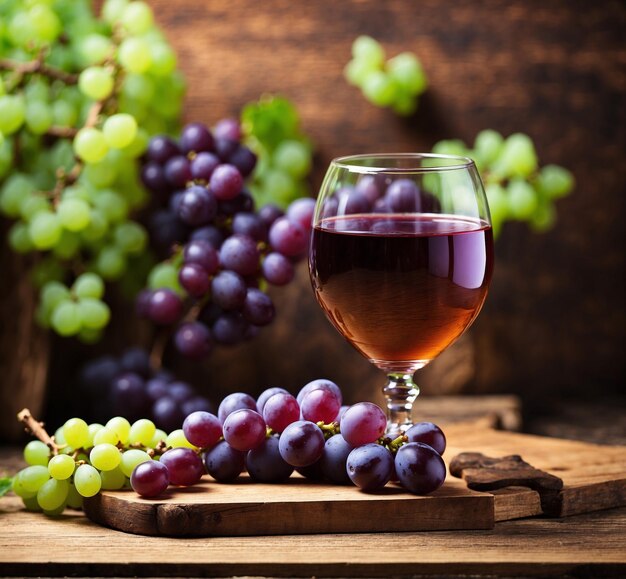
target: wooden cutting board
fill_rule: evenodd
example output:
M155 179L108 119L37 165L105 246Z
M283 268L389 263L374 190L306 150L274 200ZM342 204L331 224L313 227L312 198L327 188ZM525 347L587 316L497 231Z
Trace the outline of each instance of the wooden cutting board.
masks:
M90 519L115 529L137 534L171 536L228 536L327 533L489 529L498 521L544 514L562 516L626 505L626 447L606 446L492 430L478 424L457 424L445 428L448 439L447 459L461 452L480 452L492 456L519 454L532 465L562 478L565 486L551 504L542 506L539 494L527 488L511 487L487 493L469 490L463 481L449 476L442 488L427 497L414 496L391 484L378 493L364 493L353 487L312 483L296 475L286 483L275 485L254 483L245 475L234 484L217 484L207 476L201 484L188 488L170 488L164 496L157 499L142 499L131 491L106 491L85 501L85 512Z

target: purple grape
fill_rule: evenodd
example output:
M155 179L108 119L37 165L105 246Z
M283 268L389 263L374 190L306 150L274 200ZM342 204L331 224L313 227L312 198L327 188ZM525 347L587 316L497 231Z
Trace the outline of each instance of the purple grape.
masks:
M127 372L131 372L139 375L146 379L151 374L150 359L148 352L142 348L138 347L131 347L124 352L120 359L120 364L123 370Z
M315 200L311 198L301 198L292 202L288 208L286 215L288 219L299 224L306 231L310 231L312 227L312 224L315 207Z
M334 195L325 199L323 203L321 214L321 218L327 218L337 216L339 211L339 204L337 199Z
M231 310L240 309L245 303L247 289L244 279L238 274L232 271L224 270L219 273L213 278L211 286L212 292L212 299L214 303L225 310Z
M279 448L282 458L289 464L295 467L305 467L311 465L319 460L323 452L324 444L324 437L320 428L315 424L308 421L301 420L288 425L281 435L279 441Z
M188 242L183 251L183 259L185 264L196 264L200 266L206 274L211 275L215 273L219 266L219 259L218 254L210 242L200 239Z
M439 454L429 445L418 442L410 442L400 447L396 453L395 462L395 471L400 484L409 491L421 495L428 494L439 488L445 480L446 474L445 463Z
M164 196L169 192L171 187L165 175L165 172L161 165L152 161L144 165L141 170L141 180L145 187L158 195Z
M252 174L257 162L257 156L247 147L240 145L234 151L228 158L228 163L236 167L242 176L245 178Z
M170 476L170 483L179 486L189 486L198 483L204 473L204 469L202 461L196 452L190 448L178 447L166 451L160 458L160 462L166 466Z
M192 413L198 411L213 412L213 406L211 402L206 397L197 395L182 403L181 407L184 415L187 416Z
M303 398L301 404L302 417L306 420L309 420L316 423L321 421L328 424L334 421L338 413L341 406L341 402L332 391L323 389L315 389L307 393Z
M288 425L300 419L300 407L295 398L290 393L276 393L266 400L263 407L262 415L267 425L275 432L282 433Z
M332 381L325 379L316 379L306 384L298 393L296 398L299 404L301 404L305 396L311 391L320 389L331 391L340 402L342 402L342 394L340 388Z
M176 188L184 188L188 182L192 180L192 177L189 160L184 156L180 155L171 158L166 162L164 170L165 176L170 185Z
M284 394L289 394L288 390L278 387L272 387L265 390L261 393L257 399L256 404L256 408L259 413L263 416L264 407L267 401L275 394L283 393Z
M157 163L163 165L172 158L180 154L180 150L177 144L170 138L166 136L159 135L152 138L148 144L147 153L147 157L149 160Z
M146 413L149 406L149 400L142 377L137 374L131 373L125 373L113 380L110 393L113 405L113 411L117 414L125 417L131 420L136 420L143 417Z
M185 357L193 359L199 359L207 356L211 351L213 347L213 343L209 329L203 323L196 321L182 324L177 330L174 339L177 350Z
M239 145L237 141L225 138L215 137L215 150L217 154L221 160L226 161L235 151Z
M410 179L403 178L396 180L390 184L387 190L386 197L387 204L390 210L395 213L410 213L420 211L421 207L420 196L420 192L418 187L414 181Z
M235 392L225 397L220 404L218 410L218 417L221 423L223 424L228 415L237 410L246 409L256 410L256 402L250 395L240 392Z
M200 123L188 123L182 130L180 141L180 147L185 154L192 152L205 152L214 150L214 140L213 136L207 127Z
M193 388L187 383L182 381L176 381L168 384L168 394L171 398L180 403L189 399L194 396L195 393Z
M213 172L210 179L209 184L210 189L219 201L226 201L234 199L240 192L243 185L243 179L241 174L237 168L233 165L227 164L220 164Z
M269 229L274 222L280 217L284 216L284 212L278 206L271 204L267 204L259 209L258 215L265 225Z
M240 409L229 414L225 419L223 423L223 434L224 438L229 445L239 451L248 451L258 447L265 440L266 434L266 424L261 415L256 410L246 409Z
M367 198L361 193L352 187L345 187L338 192L338 205L337 214L344 215L366 213L370 212L371 208L371 205Z
M94 396L101 397L107 394L114 379L120 374L121 370L119 362L112 356L105 356L87 362L82 368L79 375L79 381L82 388Z
M404 434L408 438L408 442L418 442L426 444L432 447L438 454L443 455L446 447L446 438L442 430L436 425L430 422L420 422L422 423L417 423L410 427Z
M218 121L213 129L214 138L229 140L235 142L239 142L242 137L242 133L241 126L238 120L233 118L225 118Z
M263 260L261 267L261 271L264 278L271 284L279 286L285 285L291 282L295 275L295 270L293 265L289 259L277 252L270 252Z
M238 213L243 212L250 212L254 211L254 200L250 193L243 189L237 196L230 200L222 201L219 204L219 213L225 216L233 216Z
M130 483L134 491L143 497L152 498L160 495L169 487L170 480L168 468L161 462L153 460L149 460L136 466L131 475Z
M147 318L149 315L149 306L152 294L152 291L148 289L142 289L137 295L135 299L135 311L138 317L143 318Z
M381 191L375 177L371 175L362 175L356 185L356 190L366 198L370 204L374 204L381 195Z
M196 229L191 233L190 240L193 241L207 241L215 250L219 249L223 241L224 237L223 235L217 227L211 225L207 225Z
M206 448L213 447L220 439L222 435L222 424L216 416L208 412L198 411L190 414L186 417L183 423L183 429L185 437L190 443L200 448Z
M232 228L233 234L239 234L247 236L256 241L267 241L268 230L265 224L256 213L242 212L237 214L233 217Z
M186 225L181 222L177 215L168 210L159 210L150 217L149 225L152 243L162 252L169 251L175 243L183 242L188 237L188 229Z
M184 197L185 191L178 191L172 194L168 202L168 208L171 213L178 215L183 197Z
M251 478L259 482L271 483L284 481L289 478L295 468L285 462L280 454L278 437L274 436L270 436L264 440L260 446L249 451L246 456L246 466Z
M200 298L207 294L211 286L211 282L207 271L202 267L195 263L185 263L181 268L178 275L179 282L189 295L196 298Z
M210 222L217 215L217 202L213 193L202 186L194 185L187 189L182 197L179 205L177 214L182 221L190 225L195 226L204 225Z
M205 467L209 475L219 482L232 482L243 472L245 465L245 453L235 450L225 441L220 441L215 446L205 453L204 458Z
M148 380L146 384L146 392L149 398L152 402L156 402L161 398L167 395L169 390L168 386L168 382L159 378L153 378Z
M174 323L179 319L183 311L183 305L181 300L176 293L168 289L162 288L154 291L151 297L148 311L150 319L156 324L167 325Z
M208 183L215 169L220 163L220 159L215 154L207 152L200 152L191 160L190 167L192 177L196 180L201 180Z
M241 314L237 312L225 312L219 316L214 322L211 329L215 341L224 345L233 345L239 343L244 340L249 326Z
M371 443L353 449L348 456L346 463L346 467L349 478L355 485L365 491L373 491L378 490L385 486L391 477L394 463L394 458L390 451L385 447L375 443Z
M381 408L370 402L360 402L348 408L345 412L341 420L341 432L346 441L356 447L375 442L379 438L384 435L387 423L385 414Z
M256 288L248 288L246 297L242 311L243 316L247 321L256 326L263 326L269 324L274 319L275 313L275 308L271 299L267 294Z
M178 402L169 396L165 396L157 400L152 407L152 415L156 425L166 431L172 431L181 427L185 417L181 408Z
M386 198L383 197L376 200L373 206L373 210L377 213L391 213L392 211L390 208Z
M306 250L309 238L309 235L303 227L285 217L281 217L274 222L271 227L269 233L269 241L272 248L284 255L290 257L296 256L301 254Z
M339 434L335 434L326 440L323 453L320 462L320 467L324 475L331 481L338 484L345 484L351 481L347 472L346 463L348 456L354 448Z
M310 480L314 481L319 482L323 481L324 477L321 467L321 460L318 460L311 465L303 467L297 467L295 470L304 477Z
M258 271L260 255L256 242L250 237L243 235L235 234L224 241L220 249L219 256L221 265L225 268L233 271L243 276L252 275Z

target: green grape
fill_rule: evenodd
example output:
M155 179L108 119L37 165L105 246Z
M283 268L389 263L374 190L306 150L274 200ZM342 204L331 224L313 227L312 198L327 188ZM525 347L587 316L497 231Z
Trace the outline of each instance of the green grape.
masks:
M163 288L170 289L178 293L182 293L183 291L178 279L178 269L174 264L167 262L163 262L156 265L151 271L148 277L148 288L153 290Z
M388 75L381 71L375 71L368 75L363 82L362 89L365 97L374 105L383 107L391 105L395 100L398 93L398 86L395 80Z
M77 336L77 339L83 343L91 345L99 342L102 338L103 333L102 330L82 327L80 331Z
M78 467L74 475L74 484L77 491L82 497L90 497L95 495L101 490L102 481L99 473L94 467L88 464L83 464Z
M53 123L53 113L51 107L45 102L41 100L33 100L28 102L27 101L25 113L25 124L32 133L37 134L44 134L50 127Z
M22 479L22 470L13 477L12 486L12 491L19 497L24 499L28 499L36 496L36 491L27 491L24 487Z
M68 260L76 256L80 250L81 240L77 234L64 229L62 232L60 239L53 249L53 254L60 259L64 260Z
M82 509L83 503L83 498L78 492L74 484L70 482L68 491L67 504L68 507L74 509Z
M433 153L446 155L467 156L468 152L467 148L461 140L453 139L449 140L444 140L437 142L433 148Z
M27 253L33 250L34 246L30 237L28 225L22 222L17 222L10 229L8 237L11 248L18 253Z
M133 117L128 114L122 113L110 116L104 123L102 131L109 147L120 149L128 146L134 140L137 133L137 123Z
M154 24L154 20L151 8L144 2L139 1L133 1L124 10L121 16L121 23L131 35L141 35L147 32Z
M38 440L33 440L26 445L23 452L24 459L28 465L39 465L46 466L50 458L50 450L46 444Z
M154 42L150 44L151 62L151 72L158 76L167 77L173 73L177 65L177 58L175 53L170 46L163 42Z
M120 467L122 472L125 476L130 477L133 471L138 464L152 460L148 453L139 449L131 449L123 452Z
M14 133L21 127L25 120L26 114L26 106L23 97L19 95L12 95L8 94L0 97L0 133L6 136Z
M51 108L53 123L59 126L73 127L78 120L78 113L76 107L72 104L64 100L57 100L52 103Z
M88 448L94 446L94 438L97 432L99 432L104 426L99 423L90 423L88 427L89 438L85 448Z
M0 140L0 179L4 178L9 171L13 169L13 165L14 157L13 152L12 139L3 137ZM0 209L2 209L1 192L0 194Z
M417 109L418 101L415 96L403 90L399 90L395 101L391 106L395 113L401 116L408 116L414 113Z
M284 207L295 198L296 194L295 183L291 176L279 170L272 169L267 172L264 181L264 189L271 192L272 197L277 204Z
M273 161L276 167L284 171L296 179L304 178L311 171L311 155L308 147L304 144L295 140L286 140L279 144L273 155Z
M128 0L106 0L103 5L102 10L102 14L104 18L108 23L112 25L117 23L121 19L128 4Z
M20 216L20 211L24 198L34 192L34 188L30 179L21 173L15 173L6 180L0 192L0 208L5 215L14 218Z
M53 311L51 318L51 324L54 330L60 335L66 337L77 334L80 330L82 326L80 313L78 304L70 300L62 301Z
M38 249L49 249L56 245L60 239L62 231L62 227L58 216L54 214L45 212L40 212L35 215L29 225L29 234L34 246Z
M93 444L95 445L102 444L106 443L116 445L120 441L119 437L113 429L112 429L105 426L96 431L93 437Z
M22 501L26 510L30 512L43 512L37 501L36 492L33 496L26 498L22 498Z
M526 135L520 133L516 133L508 137L504 142L502 150L499 156L494 163L492 169L494 174L501 178L512 177L526 177L536 170L538 161L532 140Z
M59 480L67 480L74 472L76 463L71 456L60 454L51 458L48 467L49 472L52 478Z
M149 76L138 74L128 73L124 79L121 91L123 96L127 98L128 102L140 101L138 103L147 104L153 100L155 93L155 87L154 82Z
M33 194L25 197L20 207L20 216L26 221L31 221L37 215L41 213L50 213L51 206L49 201L41 195L37 194Z
M161 442L165 442L165 441L167 437L167 433L166 432L162 430L157 428L148 446L151 448L156 448L159 443Z
M101 472L100 474L102 482L102 490L118 490L124 487L126 481L126 477L119 466L113 469Z
M92 465L99 470L104 471L108 471L114 469L120 464L121 456L119 449L114 445L107 443L99 444L93 447L89 455L89 458Z
M551 203L547 202L548 203L539 203L529 220L531 228L538 232L544 232L553 227L556 221L556 211L554 207Z
M101 211L103 215L109 223L114 223L122 221L126 219L128 214L128 205L125 199L119 194L109 190L103 190L98 192L96 197L94 199L94 204L97 209Z
M110 319L110 310L106 303L94 298L81 298L78 303L78 308L80 317L81 327L86 329L99 330L105 327L108 323Z
M129 439L131 425L129 421L125 418L120 416L115 416L108 421L105 426L115 432L119 439L122 444L127 444Z
M496 131L492 130L482 130L476 137L474 144L474 148L476 155L480 160L483 163L488 166L495 162L501 153L504 141L502 135Z
M106 280L114 280L122 276L126 269L127 265L126 257L117 247L111 246L104 246L96 258L95 267L98 273Z
M150 136L143 128L139 128L136 133L133 140L126 147L122 149L123 156L130 158L135 159L142 155L147 149L150 140Z
M89 439L89 430L88 425L82 418L71 418L65 422L62 430L65 442L75 448L85 447L88 443Z
M37 31L33 22L29 14L24 11L16 12L8 23L7 33L8 31L7 37L15 46L25 47L33 42L37 35Z
M92 66L85 69L80 73L78 86L82 93L94 100L103 100L107 98L112 94L114 87L114 82L113 73L109 68L98 66Z
M44 512L48 513L49 511L53 512L62 507L63 507L67 498L69 489L69 483L65 480L50 479L38 490L37 497L37 502Z
M510 214L514 219L523 220L530 219L537 208L538 202L537 195L533 187L527 181L517 178L510 181L507 187L508 201Z
M554 199L565 196L570 193L574 186L574 178L571 172L564 168L554 164L550 164L541 168L538 177L538 186L549 198Z
M392 58L387 61L386 66L388 72L393 79L403 88L413 95L417 95L423 92L427 87L427 78L418 59L413 53L407 52L403 52Z
M352 54L354 59L361 59L369 62L377 66L382 66L385 59L385 52L380 43L373 38L365 35L361 35L355 39L352 45Z
M147 41L141 38L133 37L124 40L120 45L118 51L118 62L128 71L134 73L142 73L147 71L151 64L151 56L150 47Z
M156 430L155 424L151 420L145 419L140 419L132 424L129 435L129 444L139 443L144 446L148 446Z
M72 286L72 291L77 298L87 298L100 299L103 297L105 289L104 283L101 277L94 273L88 272L80 275L74 282Z
M91 184L99 188L103 188L111 186L115 181L117 177L117 169L114 163L108 160L108 156L116 150L109 150L104 160L98 163L86 165L83 170L82 177Z
M108 222L106 218L100 210L92 209L90 213L90 223L86 229L81 232L82 238L90 242L101 240L108 230Z
M36 33L37 38L42 41L48 43L53 41L57 38L61 31L62 27L61 23L55 12L48 6L42 3L38 3L29 10L29 16Z
M89 225L91 217L89 204L82 199L74 198L67 198L61 200L57 208L57 212L62 225L68 230L74 232L83 230Z
M70 293L67 287L63 284L57 281L49 281L42 286L40 296L41 301L45 308L51 311L60 303L65 300L70 299Z
M169 434L166 439L166 443L168 447L185 447L195 449L196 447L187 440L182 429L176 429Z
M47 466L39 465L34 465L27 467L20 472L21 483L24 490L29 493L37 492L39 489L50 477L49 471Z
M87 127L79 130L74 139L73 143L74 151L79 158L88 163L97 163L103 160L107 154L108 146L105 138L101 131L92 127Z
M130 221L117 225L113 231L113 235L116 246L125 253L130 253L134 254L141 253L146 247L148 239L147 233L143 227L137 223Z
M348 62L344 70L344 75L350 84L359 87L363 85L366 78L372 73L380 70L380 66L367 60L358 59L354 59Z
M113 54L114 46L110 39L101 34L94 33L83 38L79 45L78 51L83 60L84 64L89 65L99 64Z

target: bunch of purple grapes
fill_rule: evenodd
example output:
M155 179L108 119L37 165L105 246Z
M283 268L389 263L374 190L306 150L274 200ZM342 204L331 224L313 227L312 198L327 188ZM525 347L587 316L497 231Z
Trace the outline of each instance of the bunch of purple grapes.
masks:
M197 448L197 452L189 448L168 450L161 459L170 471L170 481L174 484L192 484L199 481L205 471L218 482L233 482L245 470L253 480L266 483L284 482L295 471L311 479L340 484L352 483L365 491L378 491L390 481L396 481L407 490L420 495L432 492L441 486L445 480L446 470L442 456L446 445L445 435L436 425L426 422L414 425L404 433L392 439L386 435L386 416L381 408L371 402L361 402L348 407L342 405L342 395L338 386L329 380L319 379L305 385L295 397L284 389L275 387L264 391L257 400L242 392L231 394L222 400L216 415L201 410L190 414L183 423L183 432L189 443ZM154 496L155 489L162 493L161 486L152 480L161 477L162 467L143 466L141 481L130 482L138 493L145 496ZM191 469L187 483L173 482L182 479L186 468Z
M215 344L232 345L255 335L259 328L270 323L275 315L275 307L269 296L260 288L267 283L278 286L286 285L294 278L294 264L306 254L315 202L306 197L294 201L284 213L274 205L267 205L256 211L253 197L244 187L245 180L254 170L256 158L253 152L241 143L241 129L237 120L223 119L211 131L199 122L185 125L178 143L167 137L156 137L150 142L142 175L143 182L167 207L156 212L152 221L152 238L158 249L168 255L170 269L161 268L153 277L153 287L141 293L138 302L138 313L158 325L178 324L174 339L177 351L190 358L202 358L208 355ZM185 315L185 302L196 306L194 315Z
M130 348L118 357L108 355L93 360L84 365L79 377L79 384L88 401L95 419L104 421L112 415L123 416L132 422L142 418L149 418L160 428L168 432L178 429L186 416L197 411L211 411L214 407L208 399L197 394L193 387L187 383L176 379L169 371L164 369L154 370L151 366L148 353L140 348Z

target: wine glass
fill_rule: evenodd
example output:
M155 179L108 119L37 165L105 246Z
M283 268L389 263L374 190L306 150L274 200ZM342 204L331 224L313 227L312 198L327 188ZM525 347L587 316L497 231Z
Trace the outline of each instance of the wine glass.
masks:
M316 202L309 260L309 271L316 299L332 324L355 349L388 375L383 391L388 409L388 432L403 432L412 425L411 410L419 391L412 375L427 364L460 336L476 318L485 300L493 269L493 235L486 196L474 162L468 158L444 155L410 153L362 155L337 158L331 162Z

